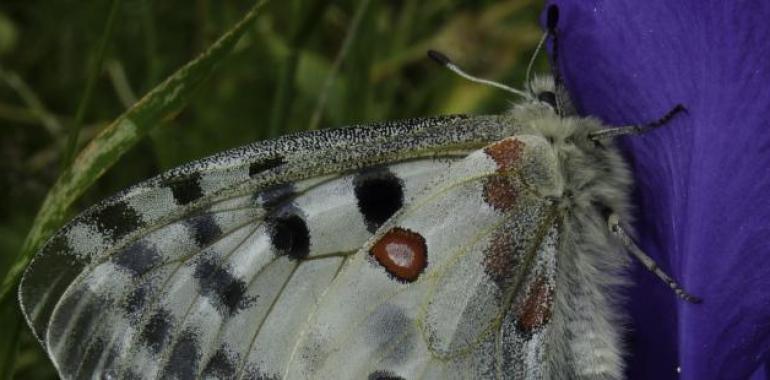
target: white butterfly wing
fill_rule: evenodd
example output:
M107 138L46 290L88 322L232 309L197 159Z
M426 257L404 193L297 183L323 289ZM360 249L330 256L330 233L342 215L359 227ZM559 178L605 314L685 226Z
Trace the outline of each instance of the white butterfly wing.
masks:
M99 374L125 378L254 377L280 375L294 358L296 343L308 330L308 318L343 266L381 224L466 151L511 134L511 121L501 117L448 117L296 135L231 151L172 171L121 193L86 211L51 238L27 270L20 286L21 307L63 378L83 378ZM385 169L378 164L400 162Z

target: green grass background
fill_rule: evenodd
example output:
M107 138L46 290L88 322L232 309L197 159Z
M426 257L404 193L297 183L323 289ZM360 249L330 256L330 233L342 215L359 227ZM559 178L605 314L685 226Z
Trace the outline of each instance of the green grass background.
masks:
M246 16L255 3L247 0L95 0L1 0L0 5L0 280L0 378L39 379L57 378L53 368L21 318L15 294L19 271L49 234L84 208L130 185L178 165L229 148L291 132L410 117L454 113L503 113L513 99L509 94L462 80L424 57L428 48L442 50L471 73L521 87L527 62L541 34L538 21L542 0L473 1L363 0L352 1L294 0L269 2L252 17ZM536 71L546 71L545 57L539 57ZM132 135L123 122L132 122L140 133ZM240 28L233 28L246 17Z

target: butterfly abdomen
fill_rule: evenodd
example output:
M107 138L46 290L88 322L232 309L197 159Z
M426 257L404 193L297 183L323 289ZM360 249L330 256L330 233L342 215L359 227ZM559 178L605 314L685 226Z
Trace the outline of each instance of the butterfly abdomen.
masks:
M631 175L624 160L614 146L595 143L588 138L588 133L604 128L596 119L571 116L549 115L528 120L531 132L541 135L548 141L556 157L561 193L555 201L560 211L555 300L553 307L549 343L549 365L554 378L573 378L610 379L623 378L622 335L624 321L619 311L620 292L626 283L625 274L628 258L621 245L610 237L607 221L608 213L617 214L629 221Z

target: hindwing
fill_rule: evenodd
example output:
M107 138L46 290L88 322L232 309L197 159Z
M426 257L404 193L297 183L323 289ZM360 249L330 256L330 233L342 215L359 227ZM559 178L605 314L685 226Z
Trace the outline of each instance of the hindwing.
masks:
M522 175L543 163L537 151L538 141L514 137L491 145L455 162L376 232L356 255L351 256L331 283L307 324L290 359L274 369L269 361L262 362L262 368L285 372L286 378L457 378L549 378L547 363L553 354L546 347L553 334L549 326L554 301L558 237L557 210L548 200L522 180ZM492 194L498 190L514 197L501 205ZM497 156L496 148L507 155Z

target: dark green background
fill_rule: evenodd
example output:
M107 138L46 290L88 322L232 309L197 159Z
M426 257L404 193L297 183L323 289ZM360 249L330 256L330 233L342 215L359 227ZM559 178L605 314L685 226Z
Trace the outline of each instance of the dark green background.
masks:
M70 210L71 216L118 190L180 164L273 135L307 130L322 96L326 98L318 127L331 127L408 117L453 113L502 113L514 99L509 94L462 80L425 58L426 48L442 50L470 72L520 87L523 82L525 67L541 34L537 21L542 3L536 0L482 1L371 1L362 11L359 25L333 83L326 92L323 85L363 1L290 0L269 3L232 52L219 63L219 67L198 90L188 106L167 122L157 125L147 138L142 139L78 200ZM45 194L59 175L70 129L90 75L97 72L93 97L84 114L79 148L158 83L201 52L240 19L253 2L242 0L191 0L177 1L118 0L113 32L107 41L102 70L92 70L99 41L104 34L112 0L84 1L1 0L0 5L0 253L0 278L16 259L22 243ZM13 293L0 307L0 376L30 379L56 378L55 372L20 318ZM546 70L545 57L539 57L537 70Z

